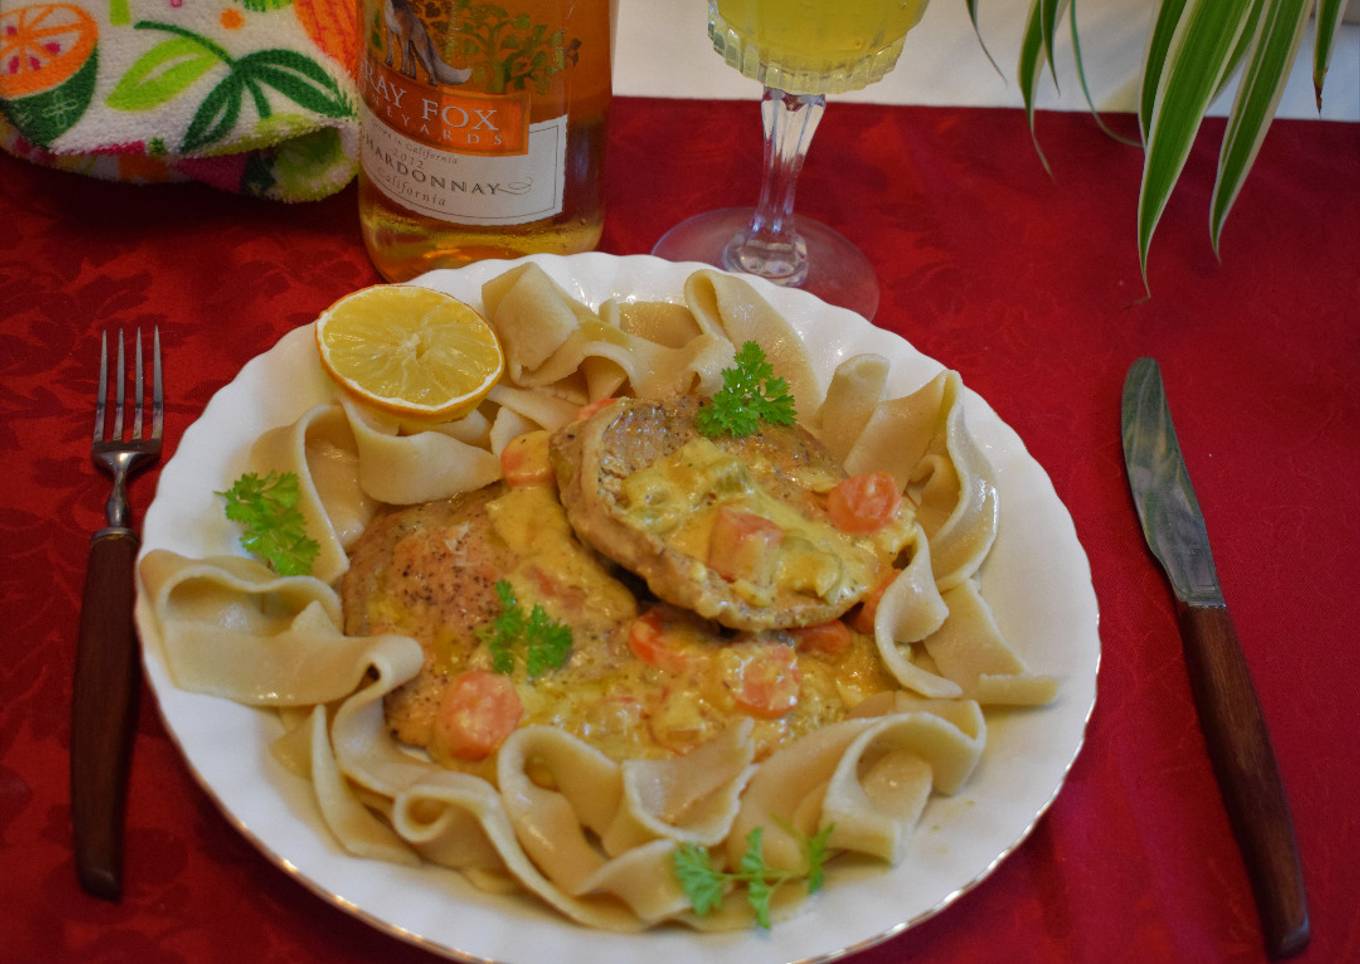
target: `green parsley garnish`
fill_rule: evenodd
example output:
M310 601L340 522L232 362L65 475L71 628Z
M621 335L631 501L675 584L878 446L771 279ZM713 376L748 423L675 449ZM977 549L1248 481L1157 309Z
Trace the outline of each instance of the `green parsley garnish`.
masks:
M489 623L478 628L475 633L492 655L494 671L503 674L510 674L514 667L514 657L511 648L524 632L525 617L518 605L512 588L506 580L498 580L494 587L502 606L502 612Z
M310 574L314 560L320 549L319 544L307 536L305 520L298 506L300 496L298 475L291 472L280 473L272 471L262 478L254 473L243 474L226 492L215 492L226 499L225 515L242 527L241 545L251 553L268 563L278 574L286 576Z
M774 370L758 343L747 340L735 354L735 366L722 370L723 387L700 408L696 416L696 427L700 434L711 438L723 435L745 437L758 432L761 422L778 425L792 425L796 418L794 399L789 393L786 379L774 377Z
M754 911L758 925L767 929L771 926L770 899L778 887L799 876L806 876L808 894L816 892L823 885L827 842L835 825L829 825L802 843L808 867L803 875L769 869L763 858L763 827L754 828L746 837L747 847L735 872L721 871L714 867L709 850L695 844L680 844L673 853L673 870L695 913L703 917L712 912L722 901L726 884L745 884L747 900Z
M569 627L552 619L540 605L535 604L527 618L507 580L498 580L494 587L502 607L500 614L491 621L475 630L475 634L491 653L493 670L508 675L513 673L515 665L514 646L522 640L525 646L525 667L530 678L536 678L551 669L558 669L566 663L571 651L572 635Z
M811 837L806 839L804 846L804 854L808 865L807 882L807 889L809 894L814 893L821 889L825 881L825 863L827 859L827 846L829 838L834 828L834 824L829 824Z
M529 676L534 679L548 670L559 668L565 664L571 652L572 636L570 628L550 618L540 605L534 605L525 630L527 645L526 669Z
M732 877L719 871L713 865L709 851L699 845L687 843L682 844L673 851L673 869L696 914L705 917L720 904L723 898L724 883Z

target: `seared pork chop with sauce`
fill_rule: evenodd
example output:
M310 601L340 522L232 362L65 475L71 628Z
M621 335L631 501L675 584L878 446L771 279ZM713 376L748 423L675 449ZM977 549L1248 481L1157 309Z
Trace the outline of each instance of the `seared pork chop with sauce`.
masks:
M374 521L354 548L342 589L347 634L394 632L412 636L422 644L425 659L419 675L386 697L385 714L392 733L404 743L425 747L443 764L487 775L497 746L517 725L544 724L575 733L618 760L684 753L717 735L738 716L755 717L754 737L760 758L787 739L842 718L859 699L893 685L881 667L873 640L834 621L804 629L733 633L682 609L637 598L616 570L578 539L555 489L547 432L531 432L512 441L500 456L505 481L447 501L390 510ZM620 483L631 499L662 515L689 503L690 495L720 490L723 498L694 512L706 541L729 549L712 567L739 592L758 593L760 572L800 586L826 570L840 578L854 560L819 561L817 552L866 552L865 544L823 531L820 490L840 478L815 441L792 430L754 440L742 448L762 481L758 487L746 468L715 447L698 454L681 439L669 454L703 465L686 467L658 457ZM505 580L523 617L537 609L570 632L570 657L565 664L530 677L525 638L508 640L514 666L497 668L488 640L506 607L496 584ZM808 555L800 572L788 560L789 546ZM649 493L679 485L673 505ZM758 524L744 519L754 508L766 513ZM693 412L692 401L678 417L684 425Z
M563 506L579 539L643 578L657 597L731 628L751 631L816 625L838 618L867 595L912 532L908 512L868 539L838 530L829 520L824 496L847 476L818 440L800 427L767 426L750 438L704 438L694 426L700 399L688 395L660 402L625 398L559 430L551 439L550 450Z
M510 487L498 483L454 499L393 510L375 519L351 551L351 565L342 582L346 634L361 635L389 632L412 636L421 643L426 658L418 676L386 697L385 712L391 730L400 741L417 746L431 746L442 699L452 679L463 671L490 669L491 655L476 633L503 611L494 586L499 579L508 582L526 613L536 604L572 631L569 675L578 682L598 678L629 658L625 637L637 607L632 596L573 535L550 486Z

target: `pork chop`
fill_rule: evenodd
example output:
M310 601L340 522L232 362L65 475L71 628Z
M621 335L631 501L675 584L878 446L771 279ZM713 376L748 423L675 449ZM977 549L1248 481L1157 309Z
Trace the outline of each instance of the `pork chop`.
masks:
M644 579L658 598L732 628L751 631L816 625L837 618L862 599L880 577L884 562L872 543L841 532L830 524L822 496L846 476L821 443L799 426L767 426L751 437L706 439L694 427L700 399L686 395L661 402L626 398L556 432L549 445L561 500L578 538ZM766 541L755 550L722 534L724 522L734 519Z
M351 550L351 565L341 585L347 635L397 632L418 639L425 653L422 669L416 677L387 696L384 708L389 727L398 739L414 746L429 746L440 701L450 679L468 668L490 669L491 655L476 634L504 609L495 589L498 580L508 581L525 613L537 604L572 631L571 676L578 681L598 678L627 659L626 632L637 605L628 590L612 578L592 553L575 540L550 485L513 489L497 483L452 499L393 510L376 518Z

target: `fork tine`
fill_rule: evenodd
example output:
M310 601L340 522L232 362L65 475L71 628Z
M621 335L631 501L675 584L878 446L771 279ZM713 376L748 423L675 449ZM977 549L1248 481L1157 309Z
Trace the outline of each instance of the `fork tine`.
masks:
M107 331L101 331L101 340L100 365L93 440L96 444L102 441L105 416L107 385Z
M137 328L135 338L135 379L134 412L131 434L132 439L139 441L142 437L144 384L143 379L143 364L140 328Z
M158 439L162 438L162 428L164 408L162 381L162 370L161 353L158 326L153 326L153 397L152 420L152 439Z
M124 343L123 330L119 329L116 377L116 395L114 421L110 442L121 442L123 435L123 414L125 391L125 376Z

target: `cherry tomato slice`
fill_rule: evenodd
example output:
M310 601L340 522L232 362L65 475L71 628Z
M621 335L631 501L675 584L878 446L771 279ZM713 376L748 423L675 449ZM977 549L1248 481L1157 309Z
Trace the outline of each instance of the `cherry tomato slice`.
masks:
M628 638L629 648L636 657L646 663L671 673L681 673L689 666L689 660L685 652L674 645L665 633L661 611L655 608L634 619L631 625Z
M728 580L747 579L758 584L768 582L777 561L775 553L783 542L784 531L773 522L757 514L724 505L718 511L711 531L707 556L709 566Z
M549 433L545 431L536 431L523 434L511 440L502 451L500 458L503 480L511 487L520 487L551 484L554 475L549 456Z
M794 648L780 643L752 642L731 644L721 656L725 682L738 705L752 715L767 718L778 718L793 709L799 701L801 677Z
M848 627L838 619L823 624L789 630L796 640L796 645L799 652L808 652L821 657L834 659L844 654L852 646L853 638Z
M842 531L853 534L867 534L881 529L892 520L901 502L902 496L895 480L889 473L881 471L851 476L839 483L828 495L827 510L833 524Z
M517 726L523 714L523 707L513 684L507 677L482 670L469 670L454 677L442 694L436 721L437 737L452 756L467 760L480 760L493 753Z
M861 606L849 622L851 627L856 631L866 635L874 635L874 623L878 606L882 596L888 587L899 574L899 570L889 570L869 593L864 598Z

